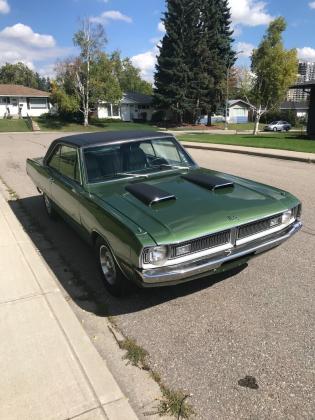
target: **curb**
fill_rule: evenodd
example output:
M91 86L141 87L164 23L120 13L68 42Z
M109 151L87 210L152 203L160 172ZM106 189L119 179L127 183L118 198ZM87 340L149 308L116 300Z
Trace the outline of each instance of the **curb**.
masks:
M25 232L4 197L1 183L0 188L0 213L4 218L14 238L17 245L32 273L38 285L39 293L45 300L50 310L52 316L55 320L70 349L73 359L75 359L83 374L85 381L95 398L97 406L92 409L100 411L100 416L112 420L137 420L138 418L132 408L107 366L106 361L99 354L63 295L59 287L58 281L37 250L30 238ZM76 417L84 416L83 412Z
M306 163L313 164L315 163L315 158L307 158L296 156L291 156L280 154L279 155L266 152L259 152L247 150L235 149L229 149L221 147L217 145L210 146L198 145L193 145L189 143L181 142L182 145L186 148L217 151L229 153L243 154L247 155L263 157L278 159L284 160L295 161Z

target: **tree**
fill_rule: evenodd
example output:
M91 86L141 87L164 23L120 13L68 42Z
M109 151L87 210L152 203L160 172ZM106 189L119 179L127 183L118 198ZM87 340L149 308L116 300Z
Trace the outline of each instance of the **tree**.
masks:
M157 109L171 113L171 119L177 123L181 124L183 120L183 115L187 105L186 98L188 71L185 61L185 49L189 48L184 44L191 29L187 27L187 8L188 0L168 0L167 7L163 21L165 26L166 31L159 49L160 53L158 57L155 75L154 104Z
M50 88L50 81L44 77L42 77L37 73L36 73L26 65L21 62L17 62L19 63L13 64L7 63L0 68L0 83L7 84L13 84L22 85L28 87L48 91Z
M231 79L232 79L230 86L231 87L230 91L232 97L242 99L248 101L248 100L252 101L253 100L252 96L252 92L255 79L255 77L251 70L245 66L241 67L234 67L230 70L232 70L232 75Z
M126 58L122 59L119 51L116 51L111 54L110 59L114 66L114 71L119 81L121 92L135 92L144 94L148 95L152 95L153 90L151 83L146 81L141 78L140 69L136 68L131 62L130 58Z
M223 92L226 80L227 69L232 66L235 60L235 54L232 49L232 31L230 30L231 18L227 0L168 0L168 7L164 20L166 32L161 45L155 77L155 105L160 109L169 110L177 116L176 120L180 123L183 119L194 123L201 113L206 113L210 116L222 102L224 97Z
M227 78L227 73L233 65L235 61L235 53L232 49L232 35L233 31L230 30L231 20L231 15L227 0L195 0L194 11L196 21L191 23L195 28L192 32L194 40L193 48L190 49L190 55L195 57L193 64L189 68L189 72L193 77L193 87L195 87L195 93L198 99L195 105L199 104L200 111L209 115L208 124L211 124L211 115L222 104L224 97L223 91L225 90Z
M261 116L269 110L276 109L284 99L289 86L295 82L298 66L297 54L296 49L286 50L283 45L282 34L286 28L286 21L282 16L271 22L263 39L258 48L254 50L251 59L251 69L255 76L252 94L254 99L250 102L255 114L255 121L254 134L257 134Z
M80 55L74 62L72 68L74 72L75 82L75 88L77 96L80 98L81 105L80 110L83 114L84 118L84 126L88 125L88 119L90 108L91 69L91 63L97 59L101 52L107 41L104 29L102 25L93 23L88 19L86 19L81 22L81 27L74 35L73 39L74 45L79 47L80 51Z

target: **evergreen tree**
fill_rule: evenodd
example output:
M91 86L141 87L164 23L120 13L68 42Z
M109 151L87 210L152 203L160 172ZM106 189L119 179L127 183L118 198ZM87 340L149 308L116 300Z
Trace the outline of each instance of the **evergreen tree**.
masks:
M201 36L206 40L202 42L205 44L201 58L202 65L205 69L207 77L206 76L207 89L204 90L205 95L202 101L204 108L204 113L208 114L209 118L208 123L211 124L211 114L217 110L223 103L225 90L227 81L227 74L229 70L235 62L235 53L232 49L232 32L230 28L231 22L231 17L230 10L228 6L228 0L200 0L201 4L201 19L204 27Z
M186 122L194 123L202 113L211 115L223 102L228 69L232 66L235 60L235 54L232 49L231 15L227 0L168 0L168 9L164 20L166 33L163 39L155 77L155 104L159 109L170 110L177 115L177 121L181 122L183 117Z
M187 8L188 0L168 0L167 10L163 19L166 31L166 33L159 48L160 52L157 62L155 77L154 104L157 109L171 112L171 118L177 123L182 123L184 112L186 108L187 71L187 67L185 63L185 48L186 50L185 40L187 36Z

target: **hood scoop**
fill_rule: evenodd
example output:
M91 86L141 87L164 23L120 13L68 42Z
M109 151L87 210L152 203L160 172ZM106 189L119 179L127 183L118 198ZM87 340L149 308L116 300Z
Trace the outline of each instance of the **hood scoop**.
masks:
M175 195L166 192L161 189L151 185L144 183L137 183L135 184L130 184L125 187L125 189L141 201L147 205L151 206L158 203L171 200L176 200Z
M193 174L182 175L182 179L183 178L189 181L207 189L213 191L219 189L221 189L231 187L229 188L234 187L234 183L223 178L201 173L194 174L192 173Z

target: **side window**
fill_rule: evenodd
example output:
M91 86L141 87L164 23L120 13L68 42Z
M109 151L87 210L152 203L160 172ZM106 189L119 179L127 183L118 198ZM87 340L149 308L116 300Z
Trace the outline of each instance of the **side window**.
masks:
M80 181L79 172L77 152L77 149L75 148L63 145L61 148L60 159L59 172L64 176L78 182Z
M61 149L60 145L58 146L57 146L49 160L48 165L50 167L56 170L57 171L59 171L60 155L60 149Z
M139 148L143 150L145 154L151 156L155 156L155 153L152 145L151 142L142 142L144 143L140 143Z

